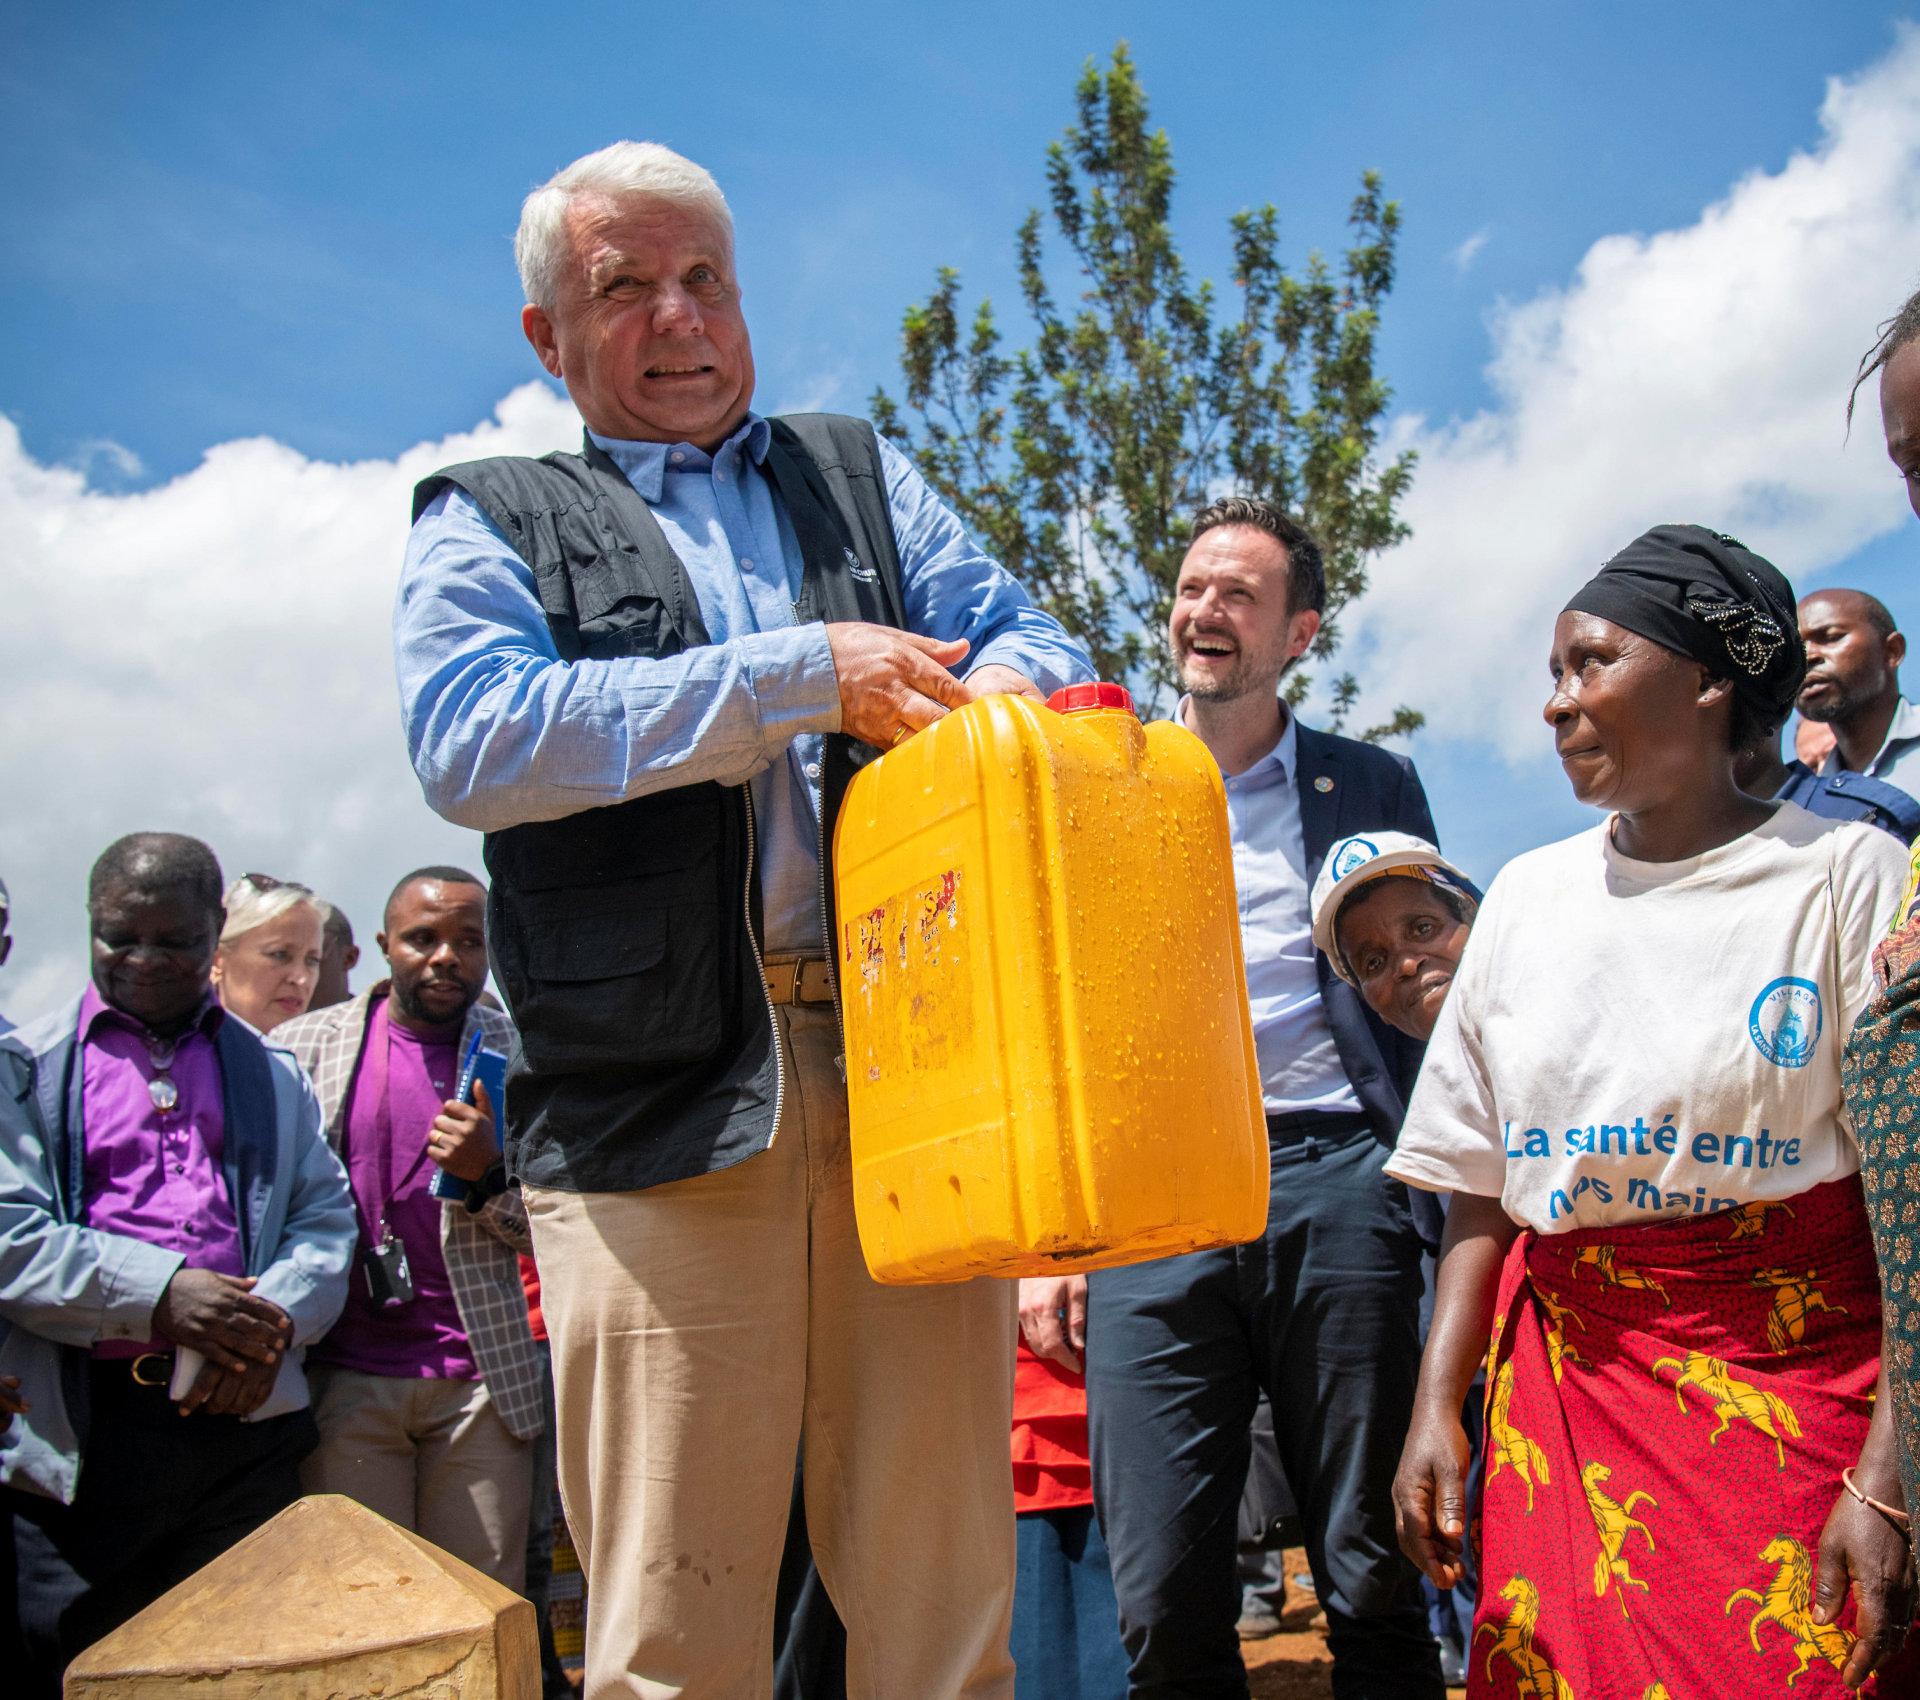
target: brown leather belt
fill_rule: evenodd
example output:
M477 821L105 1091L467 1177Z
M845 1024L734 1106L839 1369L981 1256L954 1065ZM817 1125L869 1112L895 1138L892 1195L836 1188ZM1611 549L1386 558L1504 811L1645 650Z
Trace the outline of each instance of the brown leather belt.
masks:
M769 961L764 964L765 985L769 996L775 1004L827 1004L833 1000L828 965L822 958L795 961Z

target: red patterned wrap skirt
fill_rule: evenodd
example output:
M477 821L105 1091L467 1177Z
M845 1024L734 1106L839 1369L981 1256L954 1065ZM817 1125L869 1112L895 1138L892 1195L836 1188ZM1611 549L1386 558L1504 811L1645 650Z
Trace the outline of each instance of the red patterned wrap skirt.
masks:
M1833 1626L1813 1622L1811 1600L1819 1535L1867 1433L1880 1350L1880 1289L1859 1181L1848 1177L1778 1204L1756 1202L1722 1214L1553 1236L1520 1235L1502 1271L1489 1367L1480 1590L1470 1662L1469 1700L1744 1700L1776 1694L1810 1700L1847 1694L1838 1676L1851 1644L1852 1605ZM1912 1648L1867 1693L1920 1696Z

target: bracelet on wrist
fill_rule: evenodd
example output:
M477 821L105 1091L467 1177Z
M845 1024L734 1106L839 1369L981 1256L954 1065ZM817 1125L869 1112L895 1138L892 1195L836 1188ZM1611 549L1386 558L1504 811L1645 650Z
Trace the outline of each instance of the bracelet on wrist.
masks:
M1842 1484L1847 1493L1857 1501L1877 1511L1904 1530L1910 1530L1911 1522L1908 1512L1864 1493L1854 1482L1852 1466L1842 1470Z

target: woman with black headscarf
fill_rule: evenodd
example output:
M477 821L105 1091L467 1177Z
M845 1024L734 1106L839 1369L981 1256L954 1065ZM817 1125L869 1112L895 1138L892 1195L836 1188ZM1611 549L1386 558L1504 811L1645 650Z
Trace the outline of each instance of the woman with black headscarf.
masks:
M1660 526L1629 545L1568 603L1555 626L1546 717L1575 796L1611 812L1598 828L1516 859L1491 886L1434 1034L1389 1173L1452 1197L1417 1410L1396 1485L1403 1546L1439 1586L1456 1578L1464 1536L1462 1398L1491 1336L1480 1593L1470 1695L1670 1696L1837 1695L1886 1663L1911 1616L1905 1535L1895 1521L1901 1497L1888 1412L1873 1405L1880 1358L1880 1301L1852 1134L1840 1098L1840 1043L1871 990L1868 953L1900 899L1906 860L1890 835L1744 795L1733 779L1734 753L1785 720L1805 668L1791 587L1771 565L1732 540L1695 526ZM1879 1692L1917 1691L1905 1654Z

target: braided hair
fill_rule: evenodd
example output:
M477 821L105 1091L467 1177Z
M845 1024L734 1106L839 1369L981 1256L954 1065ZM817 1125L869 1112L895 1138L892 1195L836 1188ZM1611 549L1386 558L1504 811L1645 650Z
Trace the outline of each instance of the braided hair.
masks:
M1904 347L1920 339L1920 290L1911 295L1894 316L1880 327L1876 342L1861 359L1847 404L1847 421L1850 428L1858 389L1872 376L1884 368L1890 359Z

